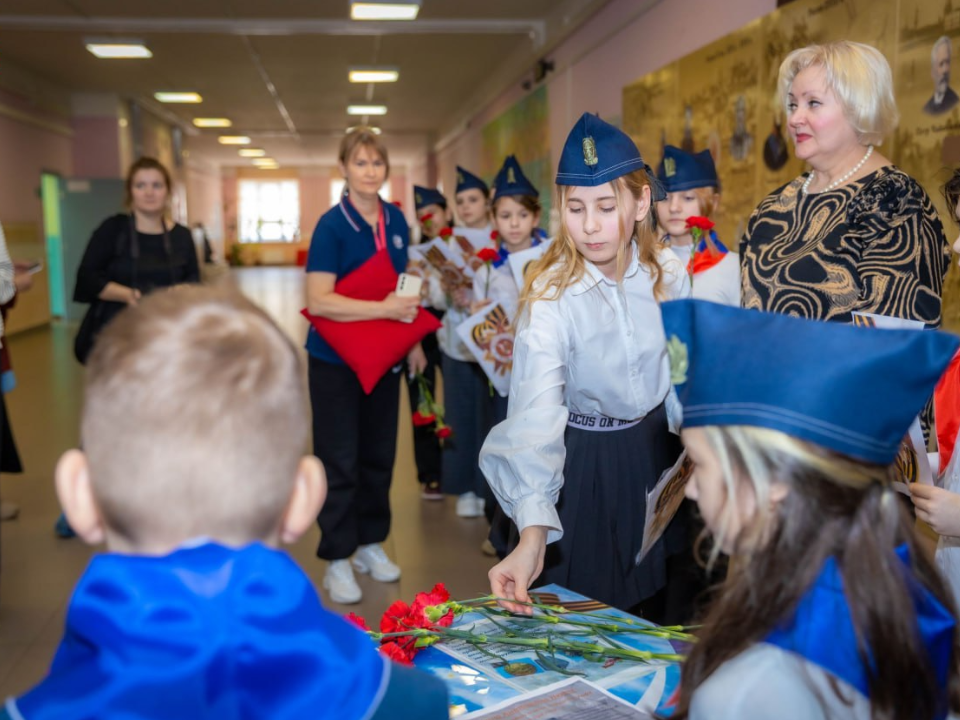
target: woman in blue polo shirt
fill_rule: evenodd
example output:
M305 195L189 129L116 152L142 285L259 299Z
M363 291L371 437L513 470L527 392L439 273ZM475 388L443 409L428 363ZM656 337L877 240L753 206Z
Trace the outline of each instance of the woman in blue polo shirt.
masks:
M346 604L359 602L363 596L353 572L370 573L374 580L389 582L399 580L400 568L388 558L380 544L389 533L391 516L389 494L396 443L400 376L399 367L385 375L369 395L365 394L356 375L311 326L306 345L309 356L309 385L313 419L314 452L325 465L329 486L328 496L318 519L322 534L317 555L330 563L323 583L333 601ZM412 321L417 315L420 298L391 295L379 302L351 299L335 292L336 281L355 270L378 252L387 252L398 274L406 267L409 229L399 208L380 200L378 192L390 173L387 150L369 129L359 128L347 134L340 145L339 166L346 182L342 200L320 218L312 237L307 264L307 301L309 313L341 322L383 319ZM426 362L419 344L407 356L412 371L421 371Z

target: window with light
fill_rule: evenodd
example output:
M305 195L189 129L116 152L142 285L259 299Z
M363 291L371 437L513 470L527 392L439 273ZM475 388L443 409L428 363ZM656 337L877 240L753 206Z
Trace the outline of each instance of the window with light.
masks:
M300 222L299 182L295 180L240 180L239 185L239 238L241 242L295 242L299 241Z

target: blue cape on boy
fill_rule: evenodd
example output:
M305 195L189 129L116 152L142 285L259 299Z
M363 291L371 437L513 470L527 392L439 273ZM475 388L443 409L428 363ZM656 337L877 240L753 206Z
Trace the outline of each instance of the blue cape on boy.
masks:
M64 636L46 679L22 697L8 700L0 719L21 720L112 718L128 720L152 718L268 718L272 720L312 718L360 719L447 717L446 691L441 681L423 673L396 666L378 653L367 635L322 606L312 583L288 555L256 543L237 550L210 543L181 549L162 557L103 554L95 557L79 582L68 609Z

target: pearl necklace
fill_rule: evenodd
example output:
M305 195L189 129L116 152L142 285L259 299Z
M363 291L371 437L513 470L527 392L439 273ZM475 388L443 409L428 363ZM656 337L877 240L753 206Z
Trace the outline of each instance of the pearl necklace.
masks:
M871 156L874 148L873 145L869 145L865 154L861 160L848 172L819 192L827 192L843 184L857 173ZM808 194L808 189L811 183L814 178L815 172L811 171L807 178L804 182L801 189L804 195Z

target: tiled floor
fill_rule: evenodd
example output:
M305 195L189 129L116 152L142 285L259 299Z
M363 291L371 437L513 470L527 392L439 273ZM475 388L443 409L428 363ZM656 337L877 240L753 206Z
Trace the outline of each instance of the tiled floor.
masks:
M26 690L43 676L58 642L69 592L93 551L77 541L56 539L52 529L58 510L51 479L58 455L77 443L77 417L82 398L80 369L72 357L73 326L58 324L10 338L10 348L19 385L7 398L8 409L26 470L23 475L2 477L2 496L21 505L21 518L0 524L2 535L2 573L0 577L0 698ZM426 503L419 498L412 448L406 393L402 393L398 450L392 493L393 525L386 547L403 568L401 582L385 585L360 576L365 600L357 607L330 606L339 611L353 610L374 620L395 598L410 600L417 591L430 588L438 580L446 583L455 597L472 597L488 591L486 573L493 562L478 551L485 534L485 520L456 518L453 500ZM298 313L303 304L303 272L295 268L248 268L234 274L241 288L269 311L300 344L307 326ZM325 565L314 554L319 532L315 528L290 550L320 589Z

